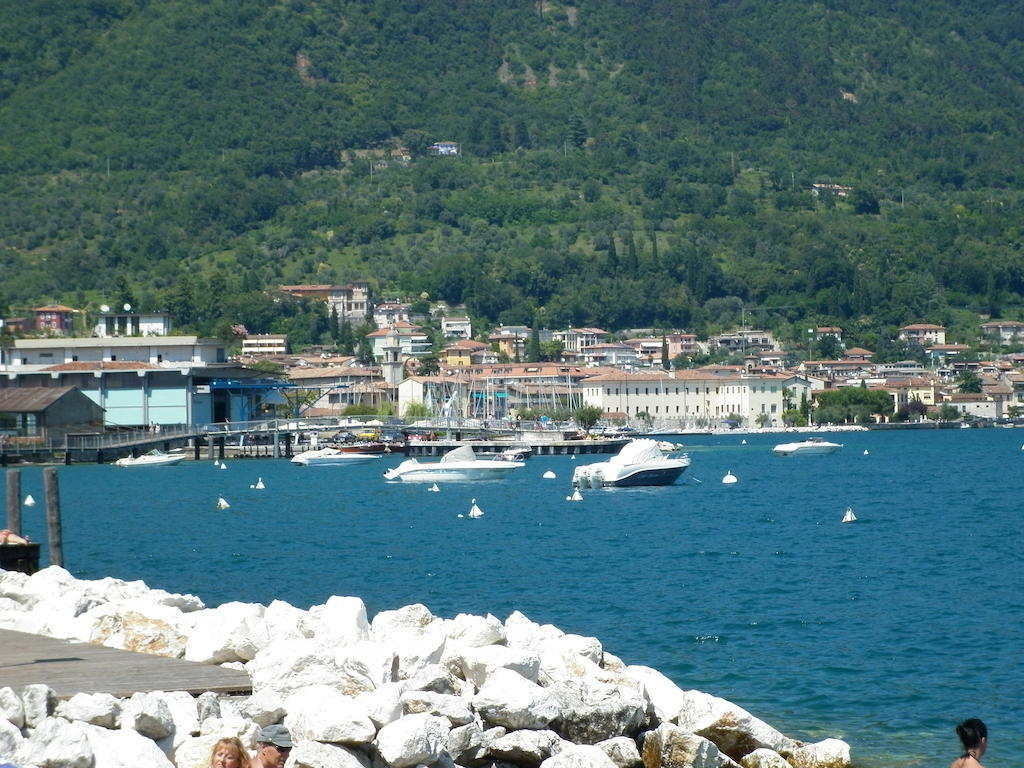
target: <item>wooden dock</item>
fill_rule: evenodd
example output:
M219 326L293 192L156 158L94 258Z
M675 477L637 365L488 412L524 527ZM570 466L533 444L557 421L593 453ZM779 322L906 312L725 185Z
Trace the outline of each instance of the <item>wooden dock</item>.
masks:
M251 694L251 681L245 672L207 664L151 655L0 629L0 687L11 687L18 693L25 685L42 683L54 690L58 698L66 699L77 693L108 693L120 698L126 698L137 692L160 691L186 691L194 695L207 692Z

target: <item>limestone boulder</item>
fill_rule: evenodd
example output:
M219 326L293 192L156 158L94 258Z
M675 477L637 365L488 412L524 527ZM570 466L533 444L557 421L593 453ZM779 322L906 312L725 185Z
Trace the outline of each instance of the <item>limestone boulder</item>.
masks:
M799 747L792 752L790 761L793 768L844 768L850 765L850 748L846 742L836 739L826 739L818 742Z
M455 618L445 622L445 628L448 639L448 647L457 648L465 648L504 644L506 640L505 630L500 620L490 614L484 617L467 614L458 614Z
M46 717L35 725L29 732L29 736L20 743L12 761L16 765L44 766L48 768L94 768L95 756L86 734L87 729L95 727L76 721L68 721L62 718Z
M450 668L442 664L429 664L422 668L411 678L406 681L408 690L416 690L429 691L441 694L458 695L463 695L469 687L465 681L455 675Z
M634 687L619 686L587 680L559 682L547 688L558 703L558 715L550 725L562 738L575 743L592 745L617 736L633 737L647 727L647 699Z
M0 722L6 721L20 730L25 725L25 718L24 705L20 696L10 687L0 687ZM0 574L7 573L0 570Z
M337 647L334 651L333 663L346 681L343 691L346 695L354 696L392 681L395 677L399 663L394 651L384 644L364 640L350 645Z
M134 731L114 730L96 726L86 726L84 732L87 742L94 756L94 768L136 768L143 765L149 768L174 768L174 764L160 749L154 741Z
M492 741L487 748L487 757L513 763L520 766L538 766L545 760L562 749L562 739L551 730L517 730L506 734Z
M677 685L661 672L650 667L638 665L631 665L626 668L626 674L641 686L650 704L652 713L657 720L663 722L675 722L687 701L686 693Z
M68 700L60 703L56 709L56 714L66 719L80 721L104 728L113 729L118 727L121 710L121 701L109 693L77 693Z
M551 641L563 636L564 632L553 625L541 625L534 622L518 611L514 611L504 622L507 645L512 648L535 649L543 647Z
M474 714L471 710L467 700L461 697L449 694L436 693L431 691L411 690L402 694L401 703L404 714L425 713L447 718L453 727L464 725L474 720Z
M427 714L414 714L402 718L385 726L378 732L375 744L382 759L392 768L407 768L421 764L429 765L439 760L447 749L447 737L450 727L447 719Z
M280 600L274 600L267 607L263 615L263 619L269 642L276 643L315 637L315 623L311 611L305 611ZM363 614L365 624L365 608Z
M614 768L615 764L602 749L593 745L568 745L559 752L541 763L542 768Z
M285 704L287 712L284 723L291 733L293 740L306 740L353 745L370 744L378 732L365 709L357 700L343 695L329 686L315 685L300 690L288 697Z
M532 682L537 682L539 678L540 657L534 650L495 645L481 647L469 648L462 651L460 665L463 679L474 684L478 688L482 687L491 675L498 669L510 670Z
M326 647L313 638L282 643L274 643L263 649L245 667L252 680L254 693L259 695L268 689L283 699L307 686L321 684L328 685L347 695L354 695L365 690L372 690L371 674L360 674L353 678L335 660L335 648Z
M645 768L734 768L737 764L720 751L714 743L671 723L663 723L656 729L645 733L643 739L642 758Z
M308 622L300 622L299 627L304 629L307 625L311 635L322 641L327 641L335 645L349 645L370 640L371 632L364 603L359 597L343 596L333 596L324 604L310 608Z
M359 751L340 745L308 741L298 743L291 753L288 763L288 768L371 768L371 761Z
M559 702L552 693L510 669L498 668L491 674L472 700L472 706L486 722L512 729L545 729L560 715Z
M265 609L262 605L249 603L231 602L196 613L184 655L187 660L219 664L226 662L251 660L270 643L263 617Z
M24 737L19 728L9 721L0 716L0 762L5 762L13 758L13 756L19 753Z
M680 726L714 742L721 751L736 761L758 748L768 748L781 753L789 753L796 749L800 744L731 702L699 691L687 689L682 707L674 720Z
M121 723L122 729L135 731L148 738L155 740L162 739L174 733L174 719L169 705L163 692L138 692L122 704Z
M251 720L261 727L281 722L286 714L284 699L278 692L268 687L257 691L240 707L240 714ZM206 722L204 718L201 722Z
M191 624L177 608L136 600L126 603L104 603L75 618L75 638L83 641L120 649L174 658L180 658L184 653Z
M382 727L400 718L404 713L401 697L406 689L406 684L402 682L391 682L382 685L373 690L358 694L355 699L364 709L378 730Z
M596 746L600 748L612 761L619 768L642 768L643 763L635 740L624 736L619 736L599 742Z
M743 768L792 768L792 766L787 760L777 753L772 750L764 748L759 748L743 757L740 763Z
M54 691L48 686L44 684L31 684L23 687L21 695L24 717L24 726L30 728L35 727L54 712L57 700Z

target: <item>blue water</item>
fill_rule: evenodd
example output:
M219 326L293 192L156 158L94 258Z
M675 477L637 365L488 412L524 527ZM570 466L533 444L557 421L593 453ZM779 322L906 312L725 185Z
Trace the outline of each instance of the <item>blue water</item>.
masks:
M477 485L450 484L431 494L423 484L385 484L379 473L401 457L344 467L299 468L279 460L236 460L221 471L208 462L155 469L78 466L59 468L66 565L78 578L142 579L152 587L197 594L211 606L234 599L268 604L275 597L304 608L337 594L361 596L370 614L419 602L439 616L492 613L502 619L516 608L534 620L599 639L624 661L656 667L681 684L730 699L792 736L810 740L833 736L849 740L856 763L868 766L946 765L958 752L953 725L975 715L990 725L988 768L1007 766L1024 751L1022 708L1024 692L1024 540L1020 518L1024 487L1024 429L843 434L844 449L831 457L780 458L770 454L774 436L680 437L691 449L694 464L675 487L587 491L583 503L566 502L574 461L567 457L533 457L516 477ZM43 503L24 511L26 533L45 542ZM22 469L22 491L42 500L41 469ZM845 508L852 505L860 521L849 526L840 523ZM464 518L474 496L485 517ZM727 470L739 477L737 485L720 484ZM216 510L217 496L226 497L232 508ZM557 473L555 481L540 478L547 468ZM267 489L250 489L261 476Z

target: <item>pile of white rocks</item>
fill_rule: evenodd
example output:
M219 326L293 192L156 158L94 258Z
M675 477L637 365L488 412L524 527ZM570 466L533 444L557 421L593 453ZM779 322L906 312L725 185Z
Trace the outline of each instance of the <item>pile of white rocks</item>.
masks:
M623 664L594 638L568 634L550 625L538 625L516 611L503 622L492 616L459 615L451 619L435 617L421 604L379 613L370 621L359 597L334 597L305 611L278 600L267 606L234 602L207 609L198 598L150 589L140 582L76 580L64 569L51 567L31 576L0 570L0 627L245 669L252 679L252 697L146 691L121 700L107 694L79 694L60 702L44 683L16 690L0 687L0 760L25 768L208 768L212 745L221 737L238 736L251 749L261 726L283 722L296 742L286 768L454 768L690 768L840 768L850 764L849 746L835 738L803 745L728 701L694 690L683 690L653 668Z

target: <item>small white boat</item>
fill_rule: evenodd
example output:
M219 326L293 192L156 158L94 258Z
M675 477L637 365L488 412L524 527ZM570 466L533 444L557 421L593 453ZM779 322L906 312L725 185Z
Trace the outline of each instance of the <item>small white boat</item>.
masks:
M448 452L438 462L422 462L414 458L407 459L396 467L387 470L383 473L386 480L407 482L474 481L504 478L515 469L525 466L524 462L494 459L478 459L471 446L465 445Z
M185 459L185 454L182 452L177 452L167 453L157 449L154 449L146 453L136 457L126 457L118 459L114 463L115 466L124 467L138 467L145 466L147 467L176 465Z
M349 464L379 459L380 455L371 453L349 452L330 447L325 447L319 449L307 450L296 455L291 459L291 463L302 466L329 466Z
M670 485L675 482L690 464L690 457L685 454L675 457L665 456L658 442L652 439L634 439L622 447L618 454L607 461L594 463L576 467L573 474L572 485L578 488L610 486L614 487Z
M508 461L525 461L531 455L533 451L532 447L525 446L523 447L509 447L494 456L495 460Z
M818 455L831 454L843 447L842 444L830 442L817 437L811 437L802 441L779 444L773 448L773 454L780 456L807 455Z

